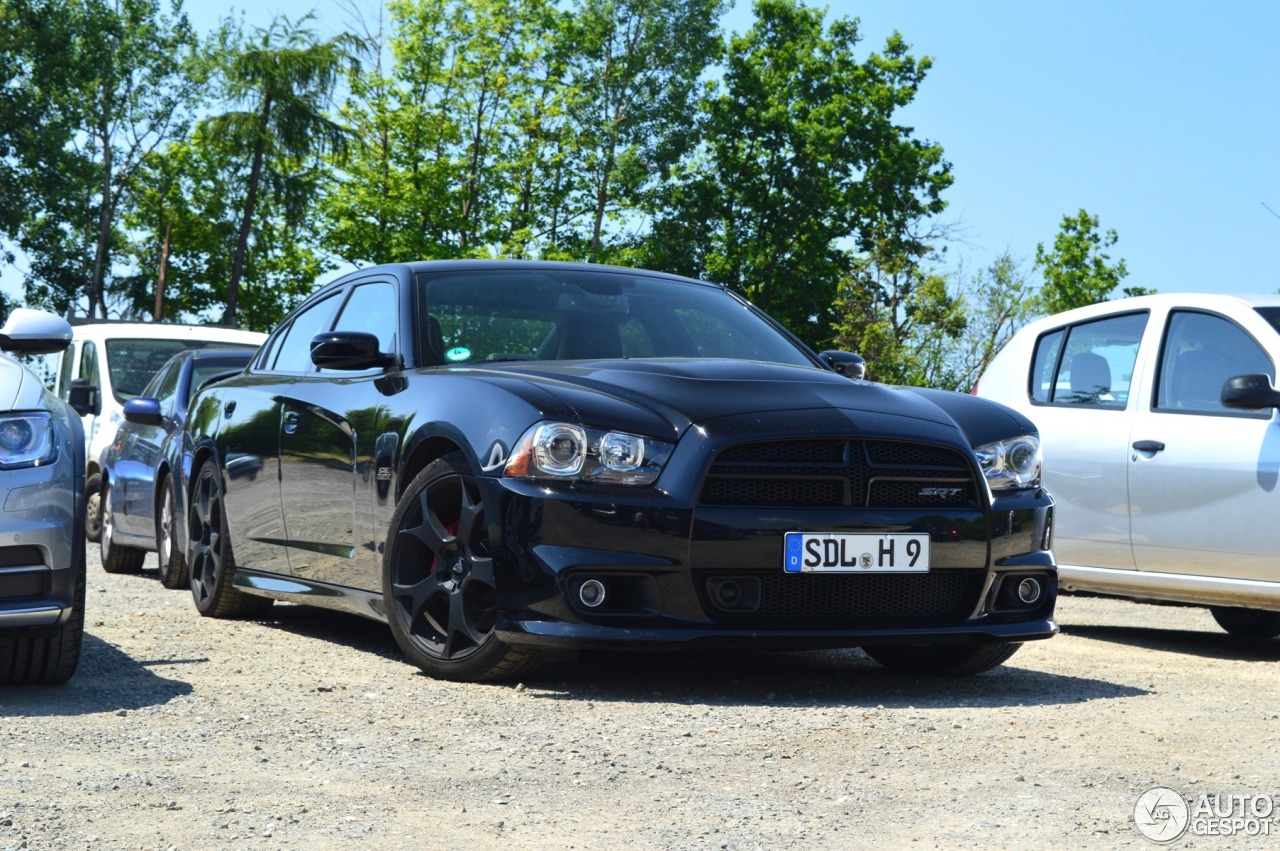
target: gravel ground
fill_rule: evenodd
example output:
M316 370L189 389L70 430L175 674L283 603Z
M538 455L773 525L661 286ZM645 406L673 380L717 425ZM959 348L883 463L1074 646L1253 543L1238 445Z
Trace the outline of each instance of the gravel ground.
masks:
M857 651L779 654L596 654L549 668L517 685L467 685L431 681L402 661L386 627L357 618L279 603L267 622L202 620L185 592L164 591L151 569L136 577L105 575L91 552L86 648L79 672L65 687L0 689L0 849L520 848L543 849L1152 848L1133 826L1134 803L1143 791L1162 784L1186 794L1280 795L1280 725L1274 698L1280 641L1244 642L1224 635L1205 611L1068 596L1058 606L1063 635L1026 646L1003 668L974 678L932 679L890 675ZM1240 837L1186 835L1174 847L1243 848ZM1273 836L1244 845L1280 847L1279 823Z

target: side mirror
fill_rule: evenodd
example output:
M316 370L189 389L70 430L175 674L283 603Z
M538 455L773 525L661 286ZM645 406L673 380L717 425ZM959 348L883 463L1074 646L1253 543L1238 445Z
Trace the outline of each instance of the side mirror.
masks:
M819 354L820 359L837 372L853 380L862 380L865 376L865 359L860 355L850 352L827 350Z
M1220 401L1223 406L1230 408L1259 409L1280 407L1280 394L1272 385L1269 376L1262 374L1246 374L1230 378L1225 382L1221 391Z
M98 387L89 383L87 379L79 378L72 380L68 389L68 403L80 416L97 415L101 414L100 392Z
M149 397L136 397L125 402L123 409L124 420L131 423L149 425L159 425L162 421L162 414L160 404L157 399Z
M72 328L66 320L44 311L21 308L17 308L12 311L0 332L0 349L20 354L47 354L62 351L72 342Z
M378 367L385 368L395 364L395 355L381 353L377 336L366 332L343 331L325 333L313 337L311 344L311 360L318 367L326 369L349 370L361 370Z

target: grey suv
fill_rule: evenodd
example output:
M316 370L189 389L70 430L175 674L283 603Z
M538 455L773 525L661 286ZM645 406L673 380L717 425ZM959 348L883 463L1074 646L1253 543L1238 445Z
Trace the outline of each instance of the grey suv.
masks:
M48 313L20 308L13 311L0 333L0 684L67 682L77 667L82 645L86 577L84 524L85 446L80 417L74 407L88 401L73 397L68 404L49 392L29 369L11 355L42 354L63 350L72 339L70 324Z

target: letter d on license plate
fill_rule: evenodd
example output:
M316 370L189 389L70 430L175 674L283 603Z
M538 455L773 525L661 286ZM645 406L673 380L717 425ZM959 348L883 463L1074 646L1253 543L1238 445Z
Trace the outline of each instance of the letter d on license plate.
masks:
M789 532L785 534L784 553L784 571L793 573L814 572L852 573L871 572L920 573L929 571L929 536L925 534L893 533L875 534L816 533Z

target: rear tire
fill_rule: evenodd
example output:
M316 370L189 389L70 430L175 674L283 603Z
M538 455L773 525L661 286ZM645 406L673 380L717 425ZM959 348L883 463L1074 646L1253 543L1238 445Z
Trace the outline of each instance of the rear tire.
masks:
M112 489L109 483L101 488L101 511L100 548L102 565L105 572L111 574L137 574L141 570L146 554L145 550L119 545L115 540L114 516L111 505Z
M273 604L273 599L247 594L234 587L235 564L225 518L223 486L220 469L214 459L208 459L201 468L193 488L188 509L188 552L189 580L195 606L201 615L215 618L258 617L266 614Z
M1262 639L1269 639L1280 635L1280 612L1230 607L1210 607L1210 612L1218 624L1229 634L1239 637Z
M1002 644L980 645L949 644L916 646L910 645L884 645L863 647L864 651L878 663L898 673L932 675L970 675L984 672L999 666L1010 658L1020 647L1021 643L1004 643Z
M164 588L177 589L185 587L188 582L187 566L185 555L178 547L178 519L175 512L176 500L172 476L166 476L161 487L161 497L157 513L157 550L159 566L159 580Z

